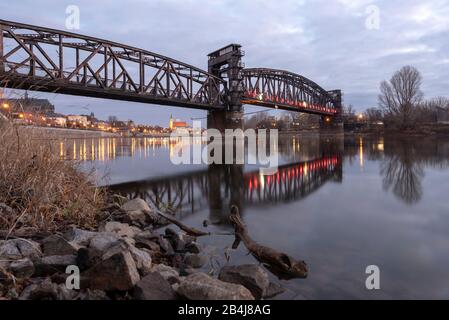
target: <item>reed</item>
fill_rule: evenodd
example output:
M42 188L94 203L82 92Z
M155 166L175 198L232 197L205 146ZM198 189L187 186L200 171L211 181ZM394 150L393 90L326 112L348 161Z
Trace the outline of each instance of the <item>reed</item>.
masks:
M31 228L45 232L65 229L70 225L74 224L82 228L94 228L106 202L106 191L96 187L93 179L93 175L80 170L79 163L61 158L58 152L55 152L56 145L52 141L42 142L41 137L37 141L31 131L16 125L9 121L0 119L0 203L4 203L14 210L0 210L0 230L5 231L9 234L17 230Z

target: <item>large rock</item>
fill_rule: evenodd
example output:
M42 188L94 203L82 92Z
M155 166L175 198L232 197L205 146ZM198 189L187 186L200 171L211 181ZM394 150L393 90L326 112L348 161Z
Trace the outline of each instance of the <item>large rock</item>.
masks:
M134 238L136 241L145 240L149 240L157 242L160 236L159 233L158 233L154 231L146 230L137 234Z
M148 274L138 282L133 290L133 295L135 299L140 300L175 300L177 297L175 292L172 288L169 282L162 277L159 273L155 272L151 272Z
M65 284L58 285L52 282L48 278L43 281L39 283L30 285L23 290L18 300L70 300L76 298L77 292L66 288Z
M202 249L201 245L195 242L192 242L187 244L186 243L185 250L188 252L196 254L200 253Z
M121 208L122 210L126 212L135 211L150 212L151 210L147 203L142 199L140 198L137 198L130 200L123 204Z
M177 283L181 281L180 280L179 272L175 269L171 267L164 264L157 264L152 267L151 271L159 273L161 276L171 284Z
M141 230L135 227L129 225L125 223L122 223L114 221L110 221L100 228L100 231L109 232L115 233L121 237L135 238L134 237L135 235L141 232Z
M35 267L35 274L38 276L45 276L54 274L58 272L65 272L67 266L72 265L77 265L76 255L56 255L52 256L47 256L43 257L37 261L36 260Z
M186 277L177 288L177 293L190 300L254 300L254 298L249 290L241 285L225 282L211 277L204 273L195 273Z
M121 238L117 233L107 232L99 232L91 239L88 246L92 251L96 253L101 254L108 249L117 244L117 243Z
M136 266L141 276L142 275L143 276L151 272L152 264L152 260L150 255L148 252L144 251L146 249L139 249L131 245L128 245L129 250L136 264Z
M79 267L80 271L84 271L90 268L100 261L102 256L93 250L86 248L80 248L77 253L76 261L76 265Z
M71 255L76 254L80 247L76 243L72 243L67 240L62 236L56 235L52 235L42 240L43 253L48 256L53 255Z
M266 291L269 286L270 282L267 273L260 267L256 265L252 264L244 264L246 265L232 266L226 266L222 268L219 274L218 278L223 281L231 283L240 284L247 288L252 294L256 299L260 299L264 296Z
M159 234L156 233L152 231L145 231L138 233L134 238L135 242L135 246L138 248L145 248L150 250L151 251L158 252L160 251L160 247L158 243L159 239Z
M25 258L35 259L40 257L42 254L39 244L33 241L25 239L9 239L11 240L0 241L0 260L15 260Z
M188 266L186 267L196 268L200 268L204 266L208 261L208 259L206 256L199 254L193 254L187 253L189 254L185 254L184 259L184 263Z
M97 289L107 291L115 290L124 291L131 290L140 279L136 264L129 250L120 244L111 248L106 251L98 263L84 273L84 274L88 279L89 287L92 289Z
M175 253L173 248L170 242L166 239L162 237L160 237L159 241L159 245L163 252L164 253L167 255L172 255Z
M176 252L184 252L185 250L186 243L185 241L181 239L180 235L170 228L166 228L165 231L166 238L169 240L173 248Z
M140 198L137 198L124 203L121 208L126 214L127 221L138 225L143 226L150 223L158 223L160 219L158 215L155 213L153 211L144 200Z
M141 227L142 227L148 224L149 218L148 218L146 213L141 211L128 211L130 212L126 212L126 215L124 221L133 225L135 225Z
M9 270L13 273L15 277L20 278L26 278L30 277L34 274L35 270L35 268L33 262L28 258L23 258L25 259L16 260L12 262L9 266Z
M93 266L97 263L102 260L102 257L107 250L115 246L119 245L123 245L124 249L129 246L132 246L133 240L129 238L121 238L118 234L110 232L99 232L91 239L87 248L82 248L78 250L77 259L77 264L82 271L86 270Z
M272 282L271 281L268 287L265 291L263 298L265 299L272 298L276 296L285 292L287 290L280 285L276 283Z
M87 246L91 239L96 235L97 235L97 232L88 231L76 228L72 228L64 234L64 238L71 243L78 246Z

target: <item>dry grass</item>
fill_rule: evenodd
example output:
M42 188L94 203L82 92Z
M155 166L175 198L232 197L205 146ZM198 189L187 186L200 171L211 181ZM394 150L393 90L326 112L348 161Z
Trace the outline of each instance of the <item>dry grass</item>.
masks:
M64 229L72 223L82 228L91 228L96 226L97 219L106 201L105 191L95 187L91 180L90 175L78 170L78 163L61 159L54 150L51 142L44 143L40 141L33 140L31 133L6 121L0 119L0 203L5 203L13 209L13 213L0 212L0 229L8 233L23 228L32 228L38 231L52 231Z

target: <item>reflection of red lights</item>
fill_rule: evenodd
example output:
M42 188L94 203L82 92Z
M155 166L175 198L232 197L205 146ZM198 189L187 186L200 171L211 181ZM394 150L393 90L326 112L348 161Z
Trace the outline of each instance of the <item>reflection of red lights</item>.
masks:
M297 165L293 167L284 168L280 168L275 175L271 176L260 176L256 173L250 175L245 181L247 181L249 190L257 189L260 185L260 188L264 188L274 183L280 183L281 180L290 179L293 177L311 176L320 170L328 171L329 170L333 170L338 162L339 161L337 155L329 158L314 160L302 163ZM260 184L259 179L263 179Z

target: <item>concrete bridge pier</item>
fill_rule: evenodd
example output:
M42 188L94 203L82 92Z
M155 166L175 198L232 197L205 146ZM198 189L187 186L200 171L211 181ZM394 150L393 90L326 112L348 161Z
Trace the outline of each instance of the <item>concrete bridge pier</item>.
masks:
M225 129L243 129L243 111L215 110L208 112L207 119L207 128L209 129L213 128L218 130L224 134Z

